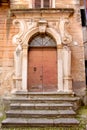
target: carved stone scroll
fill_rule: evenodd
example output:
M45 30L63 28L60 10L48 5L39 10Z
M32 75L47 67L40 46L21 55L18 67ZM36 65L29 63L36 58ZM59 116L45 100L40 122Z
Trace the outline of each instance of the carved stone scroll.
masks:
M16 19L13 21L13 25L17 26L19 29L19 33L14 36L13 39L13 43L17 45L20 44L22 44L22 40L23 36L25 33L25 31L27 28L26 24L24 20L20 20Z
M17 33L13 38L13 44L17 44L16 45L20 44L24 44L23 40L24 42L24 38L27 32L32 29L32 28L37 26L38 25L34 22L29 22L22 19L16 19L13 21L13 25L17 26L19 29L18 35Z
M59 22L59 29L62 41L63 45L64 43L65 45L70 43L71 41L72 43L72 37L68 32L66 28L66 25L69 24L69 20L65 18L61 18Z

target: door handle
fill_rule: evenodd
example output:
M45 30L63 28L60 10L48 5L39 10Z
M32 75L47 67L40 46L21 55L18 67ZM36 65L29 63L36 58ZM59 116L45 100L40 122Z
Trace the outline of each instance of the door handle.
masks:
M41 74L40 79L41 81L43 77L43 76Z
M35 67L33 67L33 70L36 71L38 69Z

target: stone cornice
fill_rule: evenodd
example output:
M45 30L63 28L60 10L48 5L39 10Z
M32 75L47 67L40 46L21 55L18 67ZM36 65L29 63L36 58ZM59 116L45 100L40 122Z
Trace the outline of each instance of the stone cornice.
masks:
M11 12L15 14L18 13L16 14L21 14L24 13L22 14L27 13L51 13L49 14L54 13L69 13L70 15L74 13L74 9L72 8L45 8L41 9L10 9Z

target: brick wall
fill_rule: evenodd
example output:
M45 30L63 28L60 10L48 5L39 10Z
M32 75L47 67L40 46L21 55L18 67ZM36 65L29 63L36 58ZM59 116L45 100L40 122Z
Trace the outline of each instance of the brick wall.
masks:
M10 0L11 6L11 8L17 8L15 9L22 8L20 9L31 8L32 7L34 0ZM80 0L64 0L58 1L60 0L54 0L54 1L56 4L55 3L56 7L60 7L58 8L63 7L65 7L70 8L68 7L73 7L74 4L78 4L80 1L80 5L83 6L84 6L84 1L82 0L78 1ZM86 1L86 3L87 3L87 2Z
M14 64L13 57L13 52L15 47L13 46L12 41L12 36L15 34L16 30L12 25L12 20L10 20L9 13L9 9L8 5L2 5L4 6L0 6L0 94L2 94L9 93L9 92L12 88L12 82L13 66L13 62Z
M10 0L11 4L11 8L14 9L26 9L31 8L34 4L33 5L34 1L35 0ZM70 8L68 7L73 7L74 4L78 4L79 2L79 0L59 0L61 1L57 0L54 0L55 4L56 7L59 8L65 7Z
M81 91L85 89L85 75L84 71L85 73L85 69L84 66L85 68L84 59L84 50L83 39L83 35L81 23L81 18L79 10L79 6L78 3L75 7L76 10L73 17L71 22L72 28L70 29L73 36L73 45L71 45L72 55L72 71L73 83L73 87L75 91L76 89L77 93L81 94L80 93ZM79 44L75 45L75 43L76 42Z

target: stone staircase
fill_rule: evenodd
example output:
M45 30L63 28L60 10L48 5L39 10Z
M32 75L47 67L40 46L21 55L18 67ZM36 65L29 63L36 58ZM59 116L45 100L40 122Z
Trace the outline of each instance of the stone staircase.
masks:
M39 92L35 93L30 92L26 93L22 92L17 92L13 98L7 99L4 100L10 100L10 111L9 109L6 113L6 119L2 121L2 127L51 127L70 126L77 126L79 123L79 121L75 118L76 114L76 112L75 112L78 108L80 103L80 99L79 98L74 96L74 94L66 93L62 93L44 92Z

